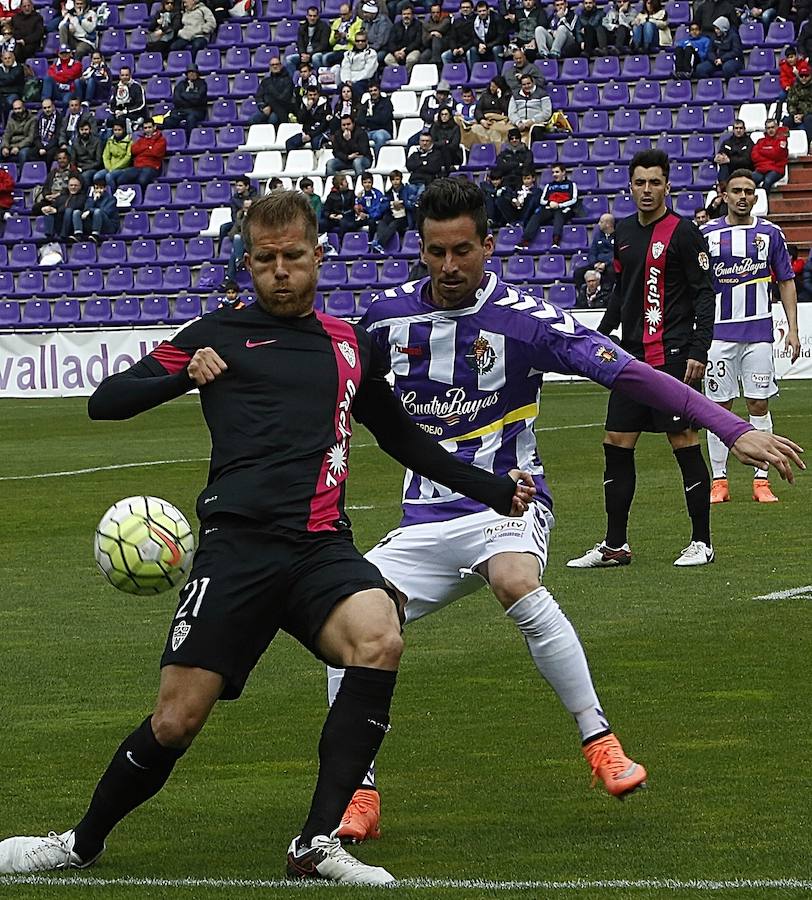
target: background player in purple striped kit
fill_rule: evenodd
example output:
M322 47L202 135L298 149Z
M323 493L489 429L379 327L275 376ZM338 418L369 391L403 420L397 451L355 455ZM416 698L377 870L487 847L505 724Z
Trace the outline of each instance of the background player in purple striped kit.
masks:
M756 202L756 184L750 170L740 169L730 174L724 196L729 213L701 228L708 242L712 275L716 292L716 308L713 341L709 350L705 381L705 394L729 410L742 389L751 425L760 431L773 432L768 399L778 393L773 362L773 321L771 309L772 276L777 280L788 327L785 344L794 363L801 350L798 332L796 287L790 257L782 230L765 219L751 215ZM726 464L729 451L715 435L708 432L708 446L712 472L711 504L730 501ZM768 480L766 468L756 468L751 497L758 502L777 502Z
M701 394L639 362L598 333L580 325L569 313L523 293L483 270L495 246L488 228L483 194L475 185L460 179L438 179L422 194L418 214L422 256L430 277L381 293L360 322L389 359L396 393L407 413L429 434L460 458L497 473L519 468L533 473L538 494L527 513L512 520L498 519L482 506L408 470L405 475L402 522L366 555L405 599L406 622L413 621L487 585L523 635L537 671L553 688L578 727L586 761L611 794L621 797L641 786L647 776L644 768L627 757L610 727L594 689L585 654L575 630L541 580L547 559L549 532L553 524L552 501L536 446L534 431L544 371L580 375L681 416L686 414L715 428L739 457L784 458L783 473L788 474L784 452L795 455L782 440L756 433L746 423L708 402ZM379 836L379 801L370 772L343 818L339 835L356 840ZM331 670L328 691L332 699L342 674Z
M615 267L617 274L613 294L598 330L607 334L622 325L621 346L638 359L688 384L698 384L704 371L713 328L713 287L710 279L707 247L696 225L667 208L666 199L670 191L668 155L658 149L637 153L629 165L630 188L638 212L617 222L615 233ZM607 528L604 540L566 564L572 568L603 568L629 564L633 558L627 537L629 515L636 487L635 448L641 432L666 433L682 476L686 504L691 524L691 540L673 564L680 567L704 565L715 559L710 536L710 475L702 453L696 423L688 418L663 414L660 410L613 390L608 401L603 448L605 457L604 488Z

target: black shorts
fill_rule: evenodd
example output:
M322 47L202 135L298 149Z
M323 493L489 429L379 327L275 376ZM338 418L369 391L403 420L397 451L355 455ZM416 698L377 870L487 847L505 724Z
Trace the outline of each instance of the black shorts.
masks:
M679 433L689 429L699 429L697 424L683 417L675 417L662 411L641 403L620 392L610 391L606 417L605 430L609 432L632 432ZM686 356L667 361L665 365L656 367L658 371L662 371L682 382L685 375L687 360Z
M250 673L280 629L289 633L320 659L315 640L329 613L340 600L359 591L379 588L391 594L377 568L363 557L355 547L350 533L328 532L282 536L271 526L238 516L223 514L212 517L201 526L198 547L187 583L180 591L179 601L161 660L161 666L178 664L197 667L222 674L226 683L220 699L237 699Z

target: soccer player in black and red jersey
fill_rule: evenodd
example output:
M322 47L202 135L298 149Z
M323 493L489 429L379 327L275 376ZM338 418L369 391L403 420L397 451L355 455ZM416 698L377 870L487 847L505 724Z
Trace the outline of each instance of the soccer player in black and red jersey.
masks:
M279 190L254 203L246 219L246 264L253 277L258 303L240 310L223 309L189 323L130 369L104 380L88 403L91 419L124 419L198 388L212 443L209 481L199 497L200 539L189 580L182 589L161 662L161 679L155 710L121 744L95 790L86 814L72 830L43 837L16 837L0 842L0 874L90 866L103 852L107 835L122 818L159 791L218 701L238 698L249 674L281 627L323 661L347 668L344 683L326 719L319 745L319 775L307 820L287 851L289 876L381 885L395 880L384 868L365 865L343 850L335 833L345 808L388 731L389 712L402 646L398 609L377 568L355 550L344 504L352 416L369 428L383 448L404 465L507 514L522 515L535 492L530 474L516 470L500 477L457 461L409 419L384 379L385 366L364 329L313 311L321 249L313 209L303 193Z
M606 335L622 324L622 347L642 361L696 387L702 378L713 333L715 299L706 241L696 226L667 208L669 161L664 151L652 150L636 154L629 166L631 192L638 212L617 223L615 234L615 290L598 330ZM572 568L599 568L630 564L632 556L627 537L628 520L636 483L634 451L641 432L666 433L680 468L692 530L690 542L673 564L682 567L708 564L715 558L710 535L710 474L702 452L695 423L668 415L613 391L609 397L604 438L605 469L604 486L607 528L605 540L566 564Z

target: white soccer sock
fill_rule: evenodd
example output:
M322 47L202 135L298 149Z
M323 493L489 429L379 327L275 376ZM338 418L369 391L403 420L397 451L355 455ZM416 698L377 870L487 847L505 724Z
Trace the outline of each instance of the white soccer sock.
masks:
M326 666L327 674L327 684L328 706L332 707L342 682L345 669L333 667L328 665ZM376 790L375 777L375 761L373 760L367 772L362 781L361 787Z
M750 415L749 421L754 427L757 430L769 433L773 433L773 423L769 410L764 416L756 416ZM758 468L754 468L754 478L759 479L766 479L768 476L767 469Z
M524 636L531 656L539 672L555 691L564 706L575 718L583 740L610 729L593 686L585 653L575 630L545 586L540 587L521 598L505 613L513 619Z
M729 453L728 449L721 439L712 432L708 431L707 436L708 450L711 463L712 479L727 478L726 465Z

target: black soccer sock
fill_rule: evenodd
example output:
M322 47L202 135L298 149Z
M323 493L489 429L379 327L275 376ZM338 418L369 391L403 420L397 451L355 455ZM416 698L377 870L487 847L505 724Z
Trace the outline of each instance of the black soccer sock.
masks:
M156 794L166 782L175 764L185 751L164 747L157 742L151 727L151 717L147 717L120 745L97 785L86 814L75 828L75 852L84 860L92 859L102 849L105 840L116 824L130 812Z
M617 549L627 542L627 531L629 514L636 487L636 474L634 448L625 448L605 443L603 445L605 460L604 483L605 505L607 519L606 546Z
M389 727L389 710L397 676L397 672L361 667L347 667L341 686L324 724L319 745L319 774L309 813L301 834L301 844L307 845L315 835L330 835L338 826L348 804L378 750Z
M697 445L675 449L674 454L682 473L687 509L692 525L692 541L701 541L711 547L710 528L710 497L711 477L699 444Z

